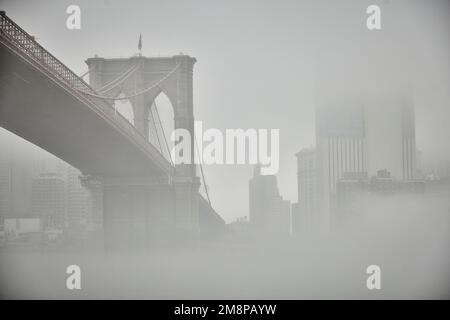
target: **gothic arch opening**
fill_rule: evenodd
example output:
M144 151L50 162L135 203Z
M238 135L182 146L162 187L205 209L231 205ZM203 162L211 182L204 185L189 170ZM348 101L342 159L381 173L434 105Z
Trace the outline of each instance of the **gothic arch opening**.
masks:
M149 122L149 139L151 143L161 150L162 154L168 159L170 158L170 152L172 149L174 144L171 140L171 135L175 128L174 117L174 108L168 96L164 92L160 92L150 105Z
M134 114L132 105L130 101L128 100L116 100L115 103L115 111L119 113L133 125L134 125ZM126 96L123 92L117 97L124 97Z

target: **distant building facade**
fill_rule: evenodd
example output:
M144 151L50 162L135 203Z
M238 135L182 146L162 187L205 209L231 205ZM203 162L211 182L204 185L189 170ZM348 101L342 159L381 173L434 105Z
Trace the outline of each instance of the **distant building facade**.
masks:
M414 180L416 176L416 154L414 112L412 102L407 99L390 96L388 97L356 102L352 101L345 101L340 104L319 104L316 108L317 176L321 223L326 229L330 228L333 218L330 213L335 209L336 203L337 185L339 181L352 174L357 176L365 173L368 177L376 176L379 170L386 169L396 179L404 181Z
M46 174L42 174L34 178L32 184L32 209L33 215L40 217L43 229L50 228L63 229L65 226L66 217L65 216L66 209L65 196L65 182L62 176L54 173L50 173Z
M58 158L30 143L25 141L0 127L0 225L4 224L5 219L8 219L10 225L19 224L23 226L28 222L39 220L43 230L48 229L57 229L61 232L67 232L69 240L73 234L78 238L86 239L93 230L97 235L103 224L103 185L101 180L82 175L81 172Z
M0 225L3 225L5 218L7 218L12 210L11 196L12 186L11 165L9 160L4 158L5 157L0 157Z
M262 233L285 234L290 234L291 227L290 204L290 200L284 200L280 194L278 189L276 176L272 175L261 175L259 166L256 165L253 176L249 183L249 203L250 211L249 222L252 229Z
M89 237L88 232L97 231L102 228L103 222L103 185L100 181L84 175L76 168L68 166L67 171L67 231L71 239L85 240Z
M296 154L297 162L297 174L298 196L298 202L292 205L292 234L299 234L312 231L315 221L315 215L317 208L318 193L317 186L317 169L316 150L312 148L307 149L303 149Z
M83 224L87 220L88 216L87 199L87 190L83 187L81 183L80 178L81 173L76 169L69 166L67 169L67 220L69 228L75 228L79 225Z

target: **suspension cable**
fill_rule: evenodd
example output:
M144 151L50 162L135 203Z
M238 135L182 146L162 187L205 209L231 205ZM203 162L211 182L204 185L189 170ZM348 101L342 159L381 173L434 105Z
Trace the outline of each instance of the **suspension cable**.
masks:
M86 75L88 75L90 71L89 70L89 69L81 75L79 76L82 80Z
M138 66L136 65L132 65L129 69L119 75L119 76L108 83L97 89L98 92L100 92L104 93L111 90L121 83L137 70ZM111 85L112 87L108 89Z
M174 164L172 160L170 149L168 144L166 135L165 134L164 128L163 128L161 119L159 113L158 108L156 102L157 101L152 102L154 103L156 113L159 124L162 131L163 136L166 147L168 153L169 159L173 167Z
M157 147L155 140L155 136L156 127L154 125L154 124L151 120L151 116L149 113L149 116L147 120L149 125L149 142L153 145ZM154 126L155 128L153 130L153 128ZM152 128L152 124L153 124L153 126ZM151 113L151 110L150 111Z
M199 150L198 148L197 139L194 132L194 134L195 146L197 151L197 155L199 160L200 165L200 169L203 183L207 199L210 206L212 207L211 201L210 199L208 190L204 173L202 163L200 156Z
M152 110L152 108L150 109L150 113L152 120L153 124L155 128L157 139L161 154L163 152L162 147L158 133L158 132L156 124Z
M76 90L84 94L98 98L109 100L128 100L135 97L139 96L159 86L162 82L169 78L178 68L180 64L177 64L174 68L163 77L155 83L147 88L133 94L126 96L118 97L114 97L98 94L96 94L77 89ZM111 90L131 76L139 67L135 65L123 73L117 78L103 86L96 91L104 91L101 93L105 93ZM154 100L155 109L158 119L159 124L161 128L165 143L167 149L169 153L169 159L173 166L174 165L171 157L169 148L167 140L165 133L157 108L156 102ZM212 208L212 206L206 181L202 164L201 160L200 162L200 169L205 192L209 204ZM151 107L150 113L152 120L153 124L155 128L157 139L160 150L162 153L162 147L153 113ZM194 139L198 158L200 159L200 156L197 141L195 134L194 135ZM113 88L105 89L110 86L113 85ZM89 71L80 77L84 77Z
M139 67L137 65L136 68L135 68L124 77L112 86L112 87L102 90L101 91L102 94L105 94L110 91L114 89L119 85L129 78L131 76L137 71Z
M157 87L163 82L167 79L178 69L179 65L178 63L174 68L163 77L155 83L147 88L128 96L116 97L106 96L104 95L87 92L79 89L75 89L82 93L90 96L102 99L109 100L128 100L135 97L139 96Z

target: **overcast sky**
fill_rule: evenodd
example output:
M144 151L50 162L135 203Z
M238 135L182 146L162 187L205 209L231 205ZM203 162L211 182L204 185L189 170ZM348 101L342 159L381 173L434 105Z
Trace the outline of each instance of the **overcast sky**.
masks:
M314 145L314 105L334 83L350 91L358 91L360 83L366 81L372 87L389 87L392 83L406 82L412 87L416 109L417 148L433 157L449 159L450 79L450 1L299 1L243 1L206 1L136 0L72 1L0 0L0 7L10 17L39 41L48 50L78 74L87 70L84 60L96 54L105 57L128 57L136 53L139 33L143 36L142 54L147 56L172 55L182 52L198 58L194 73L194 106L196 119L203 121L204 127L227 128L280 128L280 169L278 177L281 194L293 202L297 201L297 194L295 153L302 148ZM227 221L248 214L248 181L252 174L251 166L210 166L205 168L213 204ZM66 29L66 7L74 3L81 7L82 29L73 31ZM369 31L366 27L366 7L371 4L380 5L382 31ZM329 99L334 99L330 89Z

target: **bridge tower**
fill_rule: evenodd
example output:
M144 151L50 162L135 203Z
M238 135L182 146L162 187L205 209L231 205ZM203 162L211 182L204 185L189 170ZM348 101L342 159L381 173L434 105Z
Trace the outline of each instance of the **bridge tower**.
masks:
M194 152L191 152L191 164L176 165L173 176L159 177L104 177L104 194L105 238L107 247L120 247L132 243L139 246L144 242L185 243L196 242L199 232L199 192L200 181L197 176L194 161ZM175 129L181 128L189 130L192 138L190 150L194 150L193 77L193 69L196 59L187 55L178 55L170 57L150 57L138 56L110 59L98 57L86 59L89 69L90 85L101 94L113 97L126 96L131 103L134 115L134 126L145 138L149 139L149 113L155 99L162 91L168 97L173 107Z

